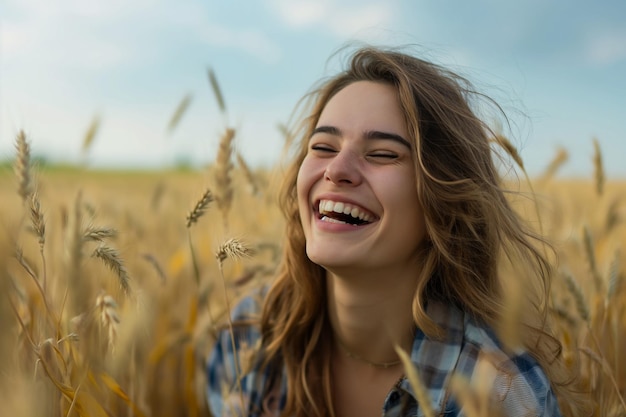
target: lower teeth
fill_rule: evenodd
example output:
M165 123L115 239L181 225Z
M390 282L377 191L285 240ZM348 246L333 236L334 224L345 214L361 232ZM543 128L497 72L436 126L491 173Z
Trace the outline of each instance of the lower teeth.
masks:
M320 219L323 221L340 224L348 224L348 223L332 218L325 216L324 216Z
M354 224L347 222L342 221L337 219L326 216L322 216L321 220L327 222L329 222L339 224L346 224L354 226L358 226L358 224Z

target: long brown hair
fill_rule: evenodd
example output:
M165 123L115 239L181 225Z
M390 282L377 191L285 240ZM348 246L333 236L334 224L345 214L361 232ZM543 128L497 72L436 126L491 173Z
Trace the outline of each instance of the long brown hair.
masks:
M472 109L473 98L486 98L475 91L467 80L441 67L398 51L366 47L357 50L352 56L347 69L324 83L310 94L312 108L301 124L299 148L286 172L280 203L287 220L287 230L281 269L266 298L261 319L262 344L266 367L286 368L288 388L285 415L322 417L333 414L329 363L332 334L328 320L324 269L308 259L305 250L305 239L298 211L296 184L298 169L307 152L307 143L326 104L341 89L356 81L373 81L389 84L396 89L410 138L415 144L413 157L418 195L424 210L428 240L424 255L424 267L419 278L413 305L415 324L430 337L438 337L440 330L425 313L425 301L435 299L457 305L467 313L495 327L505 312L499 268L504 259L517 260L531 266L525 279L537 281L539 289L531 307L524 346L544 369L564 407L574 404L560 354L561 346L547 328L546 317L551 265L543 249L543 240L529 229L507 201L494 161L491 140L495 135Z

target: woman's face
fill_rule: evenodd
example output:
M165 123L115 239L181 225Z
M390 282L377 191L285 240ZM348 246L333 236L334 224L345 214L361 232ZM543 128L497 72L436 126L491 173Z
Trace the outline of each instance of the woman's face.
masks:
M301 220L305 235L307 256L314 262L330 270L415 267L418 263L417 250L425 235L425 223L422 206L418 200L412 152L413 141L409 137L395 89L391 85L367 81L359 81L348 85L333 96L324 108L308 145L308 151L301 165L297 180L298 201Z

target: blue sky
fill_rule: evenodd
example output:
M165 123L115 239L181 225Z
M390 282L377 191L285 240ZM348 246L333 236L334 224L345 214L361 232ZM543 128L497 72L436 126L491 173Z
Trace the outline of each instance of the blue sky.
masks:
M331 54L351 40L394 46L412 44L419 55L457 70L502 104L512 121L511 141L519 148L530 173L540 174L561 145L571 156L561 175L592 176L592 137L599 138L608 177L626 177L626 0L528 0L519 2L495 0L387 0L228 0L5 0L0 5L0 160L13 157L15 133L22 128L29 136L34 153L55 160L81 162L81 144L86 130L96 115L101 119L100 129L87 156L89 165L119 167L162 167L184 160L200 164L214 160L220 134L226 123L237 127L237 148L251 164L276 164L283 139L275 126L287 121L296 102L321 77L330 75L338 68L336 60L327 61ZM214 69L226 100L227 118L221 116L206 76L209 67ZM167 124L178 103L187 93L192 95L191 105L175 131L167 132Z

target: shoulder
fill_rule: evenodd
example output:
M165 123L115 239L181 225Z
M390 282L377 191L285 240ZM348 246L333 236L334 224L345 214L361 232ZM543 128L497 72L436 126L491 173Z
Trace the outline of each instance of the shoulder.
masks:
M261 337L257 323L260 318L262 300L258 293L244 298L232 309L231 320L233 324L233 332L227 327L218 332L216 340L208 359L206 368L208 387L208 402L213 415L219 416L232 414L225 410L230 398L237 409L241 406L240 394L233 398L231 393L235 392L238 375L242 377L249 372L250 363L260 343ZM246 378L242 378L242 390L246 401L255 394L252 387L247 387Z
M505 349L495 333L490 327L471 318L466 315L464 329L464 339L456 369L457 373L466 378L472 387L491 387L488 392L492 405L507 416L561 416L558 405L549 380L538 362L526 350L517 350L512 352Z

